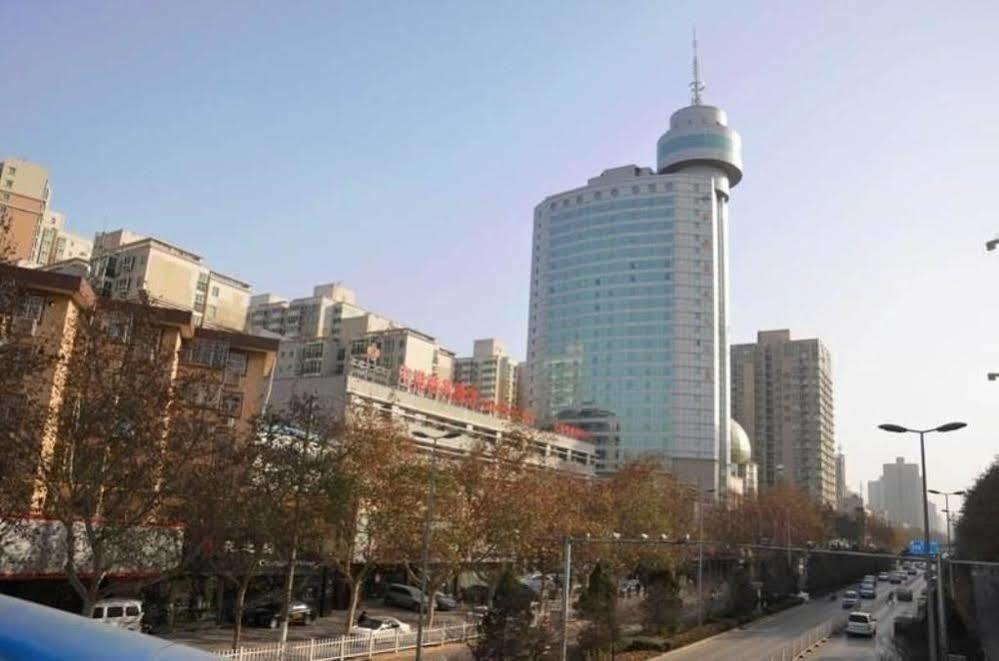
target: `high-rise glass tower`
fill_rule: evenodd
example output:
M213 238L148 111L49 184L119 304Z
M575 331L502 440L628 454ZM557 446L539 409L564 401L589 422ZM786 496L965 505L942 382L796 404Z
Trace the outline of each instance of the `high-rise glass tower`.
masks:
M741 144L738 134L728 127L725 111L702 103L695 42L694 75L691 104L672 114L667 132L657 142L657 170L631 165L606 170L582 187L548 196L534 210L526 403L543 422L565 420L586 428L588 421L580 418L589 409L614 418L614 434L595 433L602 470L611 472L623 461L650 454L660 457L674 473L705 488L728 489L730 426L728 343L728 204L731 190L742 178Z

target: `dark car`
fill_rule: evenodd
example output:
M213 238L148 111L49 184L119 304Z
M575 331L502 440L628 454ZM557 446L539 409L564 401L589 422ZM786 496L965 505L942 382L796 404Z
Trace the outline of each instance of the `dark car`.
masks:
M438 592L435 596L436 610L445 611L455 610L458 606L457 601L452 596Z
M913 599L913 593L911 589L907 588L901 588L896 591L896 598L900 601L911 602Z
M281 625L283 605L278 602L270 602L249 608L244 612L243 622L251 626L260 626L274 629ZM289 624L295 623L306 624L313 622L316 618L315 610L306 603L299 601L292 601L289 607Z
M418 588L402 584L389 584L386 590L384 598L384 603L389 606L394 606L409 609L415 611L420 611L420 604L424 599L421 592Z

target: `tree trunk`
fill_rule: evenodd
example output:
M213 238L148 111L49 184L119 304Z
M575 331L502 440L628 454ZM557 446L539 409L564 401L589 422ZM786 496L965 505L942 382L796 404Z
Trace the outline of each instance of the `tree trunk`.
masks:
M428 602L426 607L427 613L427 617L426 628L429 629L433 627L433 621L436 609L436 595L439 589L435 588L430 588L426 596Z
M348 579L350 582L351 593L346 622L345 634L349 634L351 628L355 623L355 616L360 599L364 581L368 572L364 568L356 577L350 578L348 573Z
M280 642L284 644L287 640L290 604L292 597L294 578L295 566L297 558L297 550L298 536L297 529L293 535L291 552L284 591Z
M234 626L232 644L232 650L238 649L240 641L242 629L242 620L245 602L245 597L249 583L249 577L245 577L239 582L234 610Z

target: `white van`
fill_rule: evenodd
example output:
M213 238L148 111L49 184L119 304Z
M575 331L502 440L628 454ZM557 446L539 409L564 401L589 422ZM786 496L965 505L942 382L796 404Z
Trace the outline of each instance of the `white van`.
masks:
M93 610L92 618L116 627L141 632L143 613L141 600L122 598L103 599L96 603Z

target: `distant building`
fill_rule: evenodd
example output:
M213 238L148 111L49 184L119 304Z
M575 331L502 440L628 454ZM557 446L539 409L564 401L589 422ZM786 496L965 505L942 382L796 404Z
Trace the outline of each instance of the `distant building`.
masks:
M48 170L40 165L19 159L8 158L0 161L0 213L5 213L10 221L9 247L13 250L13 261L23 266L36 267L71 258L89 259L92 243L86 238L70 233L65 226L65 215L50 208L51 191Z
M877 480L868 483L869 497L872 510L879 512L890 522L895 524L919 529L923 529L922 490L922 481L918 464L905 462L904 457L897 457L894 463L884 464L881 477Z
M476 442L499 443L506 435L528 430L530 419L517 407L497 402L511 400L503 380L488 377L486 367L504 363L487 358L500 356L501 345L492 341L475 342L483 369L475 373L479 385L460 382L455 354L431 336L357 306L352 292L338 284L317 287L313 297L288 302L278 298L255 297L248 319L249 331L285 334L278 352L278 362L272 385L272 404L279 407L298 394L313 394L339 416L353 405L365 405L384 411L413 430L436 435L443 431L461 431L461 437L441 441L441 452L466 453ZM534 431L536 464L586 475L595 474L596 456L592 441L555 431ZM428 441L414 437L414 442L425 447ZM470 374L467 362L463 369Z
M247 331L257 333L266 331L290 338L319 338L330 334L337 319L360 316L368 313L356 306L354 292L338 282L314 286L312 296L288 300L269 293L253 296L250 301L246 323Z
M92 277L100 294L107 297L128 300L137 300L144 296L156 305L192 311L196 325L237 330L244 330L251 292L249 284L212 270L199 255L161 240L142 236L123 229L100 233L95 236L91 267Z
M819 339L791 340L789 330L759 331L757 343L733 345L731 349L731 386L733 418L745 428L753 439L756 460L761 470L760 483L768 486L787 481L808 493L815 501L837 506L837 490L831 362L830 354Z
M479 397L492 402L497 406L514 407L518 406L518 362L509 356L504 345L495 338L474 340L472 357L460 357L455 360L455 368L454 381L474 386L478 389Z
M841 511L849 511L846 502L847 497L845 457L844 452L840 451L836 455L835 471L836 473L836 499L835 508Z

